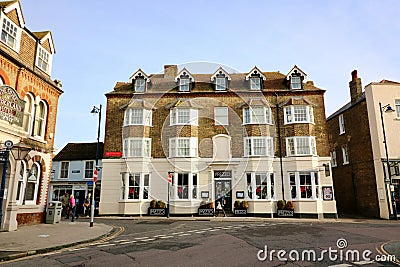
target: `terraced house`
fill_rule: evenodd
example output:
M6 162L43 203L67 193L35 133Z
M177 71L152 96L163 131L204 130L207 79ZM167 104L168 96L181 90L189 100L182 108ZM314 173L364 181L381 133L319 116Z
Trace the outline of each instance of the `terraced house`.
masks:
M48 184L51 172L51 160L54 149L54 139L59 96L63 93L60 82L51 80L52 61L55 53L55 49L52 35L50 31L32 32L26 27L20 1L5 1L0 3L0 21L1 25L0 48L0 146L3 151L7 140L12 141L14 145L6 160L9 164L7 169L5 163L0 163L0 173L5 174L4 193L0 196L1 201L1 230L16 230L18 225L40 223L44 221L45 209L47 198Z
M152 199L167 201L169 192L171 215L194 215L202 202L213 202L224 196L226 211L232 211L234 200L247 200L249 204L248 213L269 217L275 216L277 211L276 204L279 199L293 200L295 204L295 214L302 217L336 217L336 209L333 191L324 104L324 90L315 87L312 81L305 82L306 74L295 65L286 75L279 72L264 72L255 67L247 73L228 72L224 67L216 66L215 72L207 74L190 73L190 66L165 65L163 74L147 74L140 69L131 76L129 82L118 82L112 91L106 94L107 103L100 214L145 215ZM168 191L168 175L172 181Z

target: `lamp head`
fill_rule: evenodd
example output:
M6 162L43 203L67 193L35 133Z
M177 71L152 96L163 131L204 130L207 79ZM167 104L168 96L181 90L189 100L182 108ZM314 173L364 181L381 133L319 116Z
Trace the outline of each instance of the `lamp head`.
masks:
M90 113L92 114L96 114L99 113L99 109L95 106L93 106L93 108Z
M387 113L395 112L395 110L389 105L388 105L385 110L386 114Z

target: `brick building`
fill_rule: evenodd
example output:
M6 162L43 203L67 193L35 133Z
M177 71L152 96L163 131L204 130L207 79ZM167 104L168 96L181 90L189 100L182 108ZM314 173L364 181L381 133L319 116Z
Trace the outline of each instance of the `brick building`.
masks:
M327 121L332 161L333 180L336 191L337 208L340 213L357 214L370 217L386 218L394 217L394 204L398 201L400 176L399 172L400 154L400 141L398 137L398 129L400 129L400 83L393 82L385 80L368 84L363 93L361 80L357 75L356 69L352 74L352 79L349 84L351 101L328 117ZM382 118L386 129L388 156L391 173L389 178L383 135ZM391 107L396 107L396 113L387 112L388 103Z
M3 202L1 228L5 230L15 230L18 225L40 223L44 221L44 213L47 200L48 188L51 170L51 160L54 149L54 139L59 96L63 93L60 82L51 80L52 61L55 51L52 35L50 31L32 32L26 27L20 1L5 1L0 3L0 22L2 26L0 44L0 145L3 150L6 139L11 141L15 144L10 153L8 170L6 174L5 192ZM0 172L4 169L4 164L0 164Z
M226 211L231 211L236 200L247 200L249 204L248 213L272 217L276 212L276 201L282 199L295 201L295 214L305 217L337 216L330 171L330 162L324 103L324 90L315 87L311 81L305 82L306 74L296 66L286 75L276 72L262 72L256 66L249 73L229 73L219 66L213 74L196 74L175 65L165 65L163 74L148 75L140 69L131 76L129 82L118 82L112 91L106 94L107 99L106 120L100 214L145 215L151 199L167 201L168 195L167 176L171 174L170 207L171 215L196 214L200 203L212 202L224 197Z

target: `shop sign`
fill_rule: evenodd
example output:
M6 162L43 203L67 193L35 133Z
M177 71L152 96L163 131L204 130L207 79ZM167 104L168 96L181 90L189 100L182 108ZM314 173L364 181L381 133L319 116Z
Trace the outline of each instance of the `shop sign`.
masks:
M106 152L105 155L107 157L122 157L122 152Z
M328 201L333 200L333 191L332 187L322 187L323 196L323 200Z
M148 214L151 216L166 216L166 209L162 208L149 208L148 210Z
M22 126L23 120L23 112L25 101L21 99L17 93L12 87L6 85L4 86L0 86L0 119L4 120L10 123L10 124L14 124L18 126Z
M212 208L199 208L198 211L198 215L201 216L214 216L214 209Z
M230 171L214 171L214 178L231 178L232 176L232 171L228 170Z
M278 217L294 217L294 210L290 209L278 209L277 212Z

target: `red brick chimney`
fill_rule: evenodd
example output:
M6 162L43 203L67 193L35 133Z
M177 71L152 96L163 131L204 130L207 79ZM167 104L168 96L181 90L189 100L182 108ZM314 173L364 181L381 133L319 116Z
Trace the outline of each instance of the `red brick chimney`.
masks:
M178 69L177 65L164 65L164 77L171 77L175 78L176 77L178 73Z
M358 78L357 74L357 70L353 70L351 73L352 77L352 79L349 83L351 99L351 103L353 104L357 102L357 101L362 95L362 85L361 78Z

